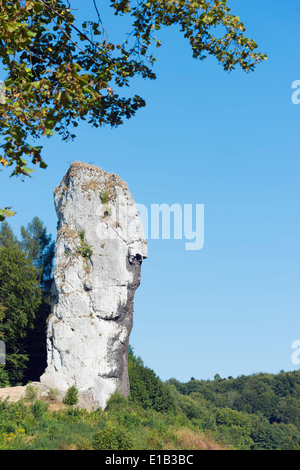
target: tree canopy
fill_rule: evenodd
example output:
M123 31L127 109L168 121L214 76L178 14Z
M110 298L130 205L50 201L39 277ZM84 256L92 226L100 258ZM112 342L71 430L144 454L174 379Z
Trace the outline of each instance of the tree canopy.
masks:
M32 264L27 262L25 255L17 244L12 244L5 247L0 246L0 302L5 309L1 324L1 330L4 335L4 340L7 352L6 359L6 368L9 373L11 383L18 383L22 378L27 360L27 338L29 331L33 329L35 317L35 313L39 307L41 300L41 296L37 276L37 271Z
M37 144L37 139L59 134L63 140L74 139L74 130L81 120L87 120L93 126L97 127L107 124L114 127L121 125L124 119L132 117L146 103L142 97L135 95L128 97L119 95L119 89L130 84L130 80L137 76L152 79L156 78L152 67L155 60L153 50L161 45L156 35L160 28L178 24L184 36L190 43L193 57L202 61L209 55L213 55L227 72L239 66L245 71L252 71L256 64L266 59L266 55L256 51L257 43L245 36L245 26L238 17L232 14L226 0L110 0L110 5L115 15L122 15L130 18L131 29L125 41L118 43L111 42L102 21L96 0L92 0L95 7L95 21L85 21L79 26L76 12L72 7L72 1L52 0L0 0L0 61L5 75L3 87L6 92L0 103L0 164L11 167L11 175L31 176L35 164L45 169L47 165L42 156L42 146ZM0 209L0 221L15 213L8 207Z
M27 254L28 259L32 261L34 265L38 270L40 274L40 285L44 292L49 292L51 287L52 279L52 273L54 261L55 247L55 243L52 239L52 235L47 233L47 229L42 221L38 217L34 217L32 221L28 223L26 229L23 225L21 228L21 246Z
M21 241L17 239L7 222L3 222L0 227L0 339L6 344L6 363L5 370L7 374L6 378L12 384L17 384L25 380L38 380L46 366L46 320L50 313L50 289L52 281L52 272L54 252L54 244L43 223L38 217L34 217L32 221L26 227L21 227ZM0 387L3 379L0 370Z

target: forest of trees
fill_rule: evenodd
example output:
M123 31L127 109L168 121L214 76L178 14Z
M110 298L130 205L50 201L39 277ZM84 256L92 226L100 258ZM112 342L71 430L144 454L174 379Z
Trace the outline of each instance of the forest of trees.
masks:
M196 380L192 378L188 383L181 383L174 379L170 379L167 383L172 389L176 390L177 399L187 415L192 421L197 422L200 428L213 430L237 448L245 449L286 450L300 449L300 371L286 372L282 371L277 374L259 373L248 376L243 375L236 378L231 377L223 379L217 375L213 381Z
M46 365L46 321L50 311L50 293L55 247L55 243L41 220L37 216L25 227L21 227L21 235L19 240L15 235L9 224L5 222L0 223L0 335L6 346L6 367L0 366L0 386L7 384L12 386L31 381L38 380Z

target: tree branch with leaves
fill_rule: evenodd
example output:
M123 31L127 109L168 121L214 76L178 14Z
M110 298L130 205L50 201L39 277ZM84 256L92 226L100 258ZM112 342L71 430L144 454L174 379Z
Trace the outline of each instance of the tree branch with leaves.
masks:
M96 127L107 125L117 127L123 124L124 120L133 117L140 108L145 106L144 98L136 95L128 98L119 94L123 86L130 86L130 80L138 75L146 79L156 79L152 64L156 61L153 51L162 44L156 36L161 28L179 24L184 37L190 42L193 57L202 61L209 55L213 55L227 72L239 66L246 72L252 71L258 63L266 59L266 55L258 52L255 41L244 36L245 28L238 16L232 15L226 0L197 0L193 1L175 0L109 0L114 14L130 16L132 26L125 41L116 44L109 41L108 34L104 27L96 1L92 0L95 7L96 21L84 21L79 28L71 2L61 0L17 1L0 0L0 59L4 72L5 98L0 105L0 163L5 167L12 167L11 176L32 176L35 164L45 169L47 165L42 156L42 146L37 144L38 139L59 134L64 141L75 138L75 130L81 120L87 120L90 125ZM15 213L10 208L0 209L0 221Z

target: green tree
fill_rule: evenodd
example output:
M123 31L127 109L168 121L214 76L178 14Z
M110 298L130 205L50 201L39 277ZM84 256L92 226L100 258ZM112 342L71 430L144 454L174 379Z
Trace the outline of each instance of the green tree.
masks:
M7 371L5 370L5 366L2 364L0 364L0 388L4 387L8 387L10 385L9 378Z
M42 221L38 217L34 217L32 221L28 223L26 229L23 225L21 228L21 245L23 250L27 252L28 259L32 261L34 265L40 272L40 283L41 287L45 293L49 293L50 291L52 280L52 274L55 250L55 243L52 239L52 235L47 233L47 229Z
M76 405L78 402L78 390L76 386L74 385L70 387L69 387L64 397L63 402L68 405Z
M5 220L4 222L0 224L0 247L4 247L5 248L19 243L16 236L15 236L11 227Z
M251 436L254 442L252 446L252 450L299 450L300 440L300 433L298 429L291 424L277 423L272 424L263 422L256 426L253 431Z
M0 306L0 340L3 340L4 336L3 330L2 332L1 330L1 325L2 325L4 320L6 307L4 307L1 303Z
M11 384L16 384L22 381L28 358L28 334L32 330L36 313L40 305L41 299L41 293L39 285L38 272L17 243L13 243L0 246L0 302L2 307L5 307L5 316L1 325L1 330L4 335L4 339L6 346L6 369L8 373Z
M46 337L46 323L51 310L50 298L51 294L51 287L53 279L52 275L55 249L55 243L52 239L52 235L47 233L47 229L44 224L38 217L34 217L32 221L25 227L21 226L21 246L26 255L28 260L33 263L39 274L39 279L42 295L40 305L34 320L34 325L28 336L28 351L29 359L25 376L25 380L37 381L44 371L47 364Z
M5 97L0 107L0 134L2 138L0 161L1 165L12 167L12 175L30 176L34 169L28 166L28 161L43 168L47 166L41 155L42 145L32 145L39 137L50 137L58 133L64 141L75 138L74 130L81 120L87 120L93 126L98 127L106 124L116 127L135 114L137 110L146 104L141 96L120 96L118 92L136 76L152 79L156 78L152 66L155 60L153 48L162 45L156 35L162 27L178 25L185 38L189 41L194 59L204 60L209 55L214 56L227 72L238 66L245 71L252 71L266 56L256 51L257 43L245 36L246 29L239 17L232 14L226 0L197 0L193 1L155 0L111 0L112 13L128 17L129 29L126 39L111 43L102 22L99 10L94 0L96 21L85 21L79 25L70 1L54 0L0 0L0 62L5 71ZM0 221L14 213L9 208L0 209Z
M168 387L157 376L152 369L145 366L141 358L135 356L132 348L130 346L128 357L128 368L130 384L130 399L139 404L145 408L151 408L157 411L165 412L174 410L174 403Z
M276 422L282 422L288 424L294 424L300 430L300 406L299 399L291 396L287 397L282 397L279 401L278 405L275 411L274 410L274 415Z

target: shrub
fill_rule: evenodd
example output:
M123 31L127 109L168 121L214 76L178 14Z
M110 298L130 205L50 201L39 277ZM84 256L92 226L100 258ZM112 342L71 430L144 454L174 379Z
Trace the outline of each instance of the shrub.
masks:
M50 388L48 392L48 396L50 399L50 400L54 401L57 397L59 393L57 390Z
M0 367L0 388L4 387L8 387L10 385L9 381L9 377L7 371L5 370L4 365L1 364Z
M41 400L37 400L31 407L31 410L35 418L35 419L39 420L39 419L43 418L46 413L48 409L48 404L45 402Z
M93 444L93 448L96 450L130 450L133 448L133 444L132 440L128 434L122 429L117 429L110 427L108 427L102 431L96 433L94 437Z
M113 410L118 411L122 409L128 404L128 401L117 389L110 397L108 401L107 400L106 410L113 411Z
M70 387L69 387L63 399L63 402L68 405L76 405L78 402L78 390L76 386L74 385Z
M101 199L103 204L106 204L108 202L109 198L108 194L104 191L101 191Z
M5 434L0 435L0 450L24 450L25 430L22 428L18 428L13 434L13 432Z
M81 255L81 256L87 260L90 259L93 254L92 247L86 243L85 238L85 233L86 232L82 231L79 233L80 241L81 245L78 251Z
M16 423L15 423L11 421L7 421L3 423L2 424L0 428L0 432L4 432L9 434L10 433L15 433L17 427Z
M37 396L37 390L34 386L30 385L27 385L25 395L25 399L29 401L33 401Z

